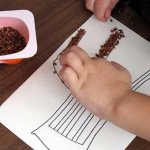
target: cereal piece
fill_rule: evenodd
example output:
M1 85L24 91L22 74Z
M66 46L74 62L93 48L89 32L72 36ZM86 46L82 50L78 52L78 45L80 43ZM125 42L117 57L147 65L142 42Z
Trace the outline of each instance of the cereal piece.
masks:
M113 22L112 18L111 20L110 18L110 22Z

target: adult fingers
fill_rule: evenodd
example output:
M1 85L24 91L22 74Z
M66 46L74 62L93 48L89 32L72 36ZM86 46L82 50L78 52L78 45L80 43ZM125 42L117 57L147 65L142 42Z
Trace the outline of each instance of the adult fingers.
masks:
M86 2L86 8L93 12L94 12L94 6L95 0L85 0Z
M105 13L110 4L110 1L109 0L105 1L107 0L97 0L96 2L95 0L94 8L95 14L98 19L105 22L106 20L107 22L107 18L105 18Z

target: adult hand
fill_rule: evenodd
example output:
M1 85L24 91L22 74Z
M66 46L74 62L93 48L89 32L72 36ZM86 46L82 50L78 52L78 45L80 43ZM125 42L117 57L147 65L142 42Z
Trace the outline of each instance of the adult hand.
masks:
M86 8L93 12L99 20L104 21L104 22L107 21L108 18L110 17L112 9L113 9L119 0L85 0L86 2Z

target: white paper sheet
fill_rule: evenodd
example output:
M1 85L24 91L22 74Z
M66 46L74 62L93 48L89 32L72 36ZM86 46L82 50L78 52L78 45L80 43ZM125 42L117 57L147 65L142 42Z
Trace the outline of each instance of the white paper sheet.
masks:
M133 140L135 136L121 129L110 123L100 119L94 116L76 101L62 82L57 75L53 73L55 67L59 68L59 64L53 67L53 62L59 54L67 45L70 39L69 37L56 52L32 75L0 108L0 119L1 123L34 149L39 150L81 150L122 150L126 148L129 143ZM133 81L133 90L139 91L150 95L150 46L149 42L145 40L141 37L123 25L113 18L113 22L108 21L107 23L103 23L96 20L93 15L86 23L80 27L86 29L87 33L80 42L79 46L86 50L90 56L94 56L98 51L100 47L110 35L110 30L116 27L123 30L125 34L125 38L121 39L119 44L113 52L109 55L108 60L116 61L125 67L131 72Z

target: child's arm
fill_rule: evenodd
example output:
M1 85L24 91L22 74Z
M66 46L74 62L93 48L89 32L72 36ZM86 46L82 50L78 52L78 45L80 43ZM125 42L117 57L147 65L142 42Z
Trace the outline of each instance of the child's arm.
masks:
M91 10L94 14L95 13L96 16L99 20L104 21L105 21L110 17L112 9L113 9L119 0L84 0L86 1L86 5L87 9Z
M137 135L150 141L150 96L145 95L137 92L131 91L130 93L126 95L123 99L121 99L119 104L115 107L117 108L113 110L115 111L110 115L109 121L110 121L124 129Z
M108 62L107 60L100 58L90 58L85 51L78 47L74 46L65 50L60 57L60 61L62 66L62 70L60 72L60 76L64 81L67 85L72 93L79 101L83 105L89 110L97 116L110 121L119 126L135 134L148 140L150 140L150 97L133 91L131 89L131 78L130 74L127 70L117 63L113 62Z

